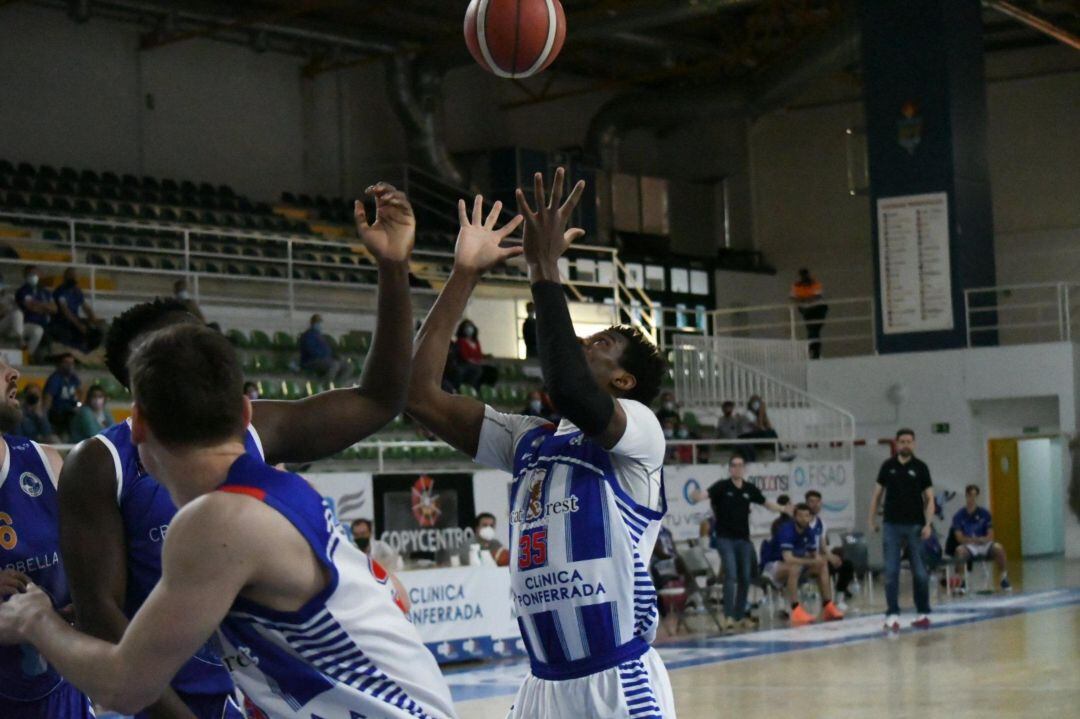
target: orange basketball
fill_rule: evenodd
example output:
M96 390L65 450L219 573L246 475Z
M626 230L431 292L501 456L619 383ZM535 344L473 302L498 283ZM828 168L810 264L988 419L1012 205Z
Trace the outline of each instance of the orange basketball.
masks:
M540 72L549 66L559 53L565 40L566 28L565 14L560 0L471 0L465 16L464 31L467 46L474 59L489 72L503 78L525 78Z

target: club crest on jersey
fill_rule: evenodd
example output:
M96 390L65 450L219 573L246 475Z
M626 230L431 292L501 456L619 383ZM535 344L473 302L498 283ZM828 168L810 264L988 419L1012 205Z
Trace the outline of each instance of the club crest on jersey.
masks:
M441 515L440 500L439 495L435 493L434 480L431 476L421 475L413 485L411 492L412 508L412 514L421 527L434 527Z
M23 472L19 478L19 484L23 492L32 498L37 498L43 493L43 483L37 476L30 472Z
M543 482L543 477L538 477L533 479L530 485L529 492L528 508L525 517L525 521L532 521L538 519L542 516L544 508L542 500Z

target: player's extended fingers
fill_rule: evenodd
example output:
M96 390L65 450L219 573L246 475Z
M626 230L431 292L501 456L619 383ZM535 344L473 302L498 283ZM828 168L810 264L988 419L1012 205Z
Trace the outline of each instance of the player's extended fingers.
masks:
M496 201L493 206L484 224L485 228L490 230L494 228L504 205L501 201Z
M369 226L368 224L366 212L362 201L358 199L354 201L354 215L357 226L365 228Z
M471 221L474 226L483 226L483 196L478 194L474 199Z
M470 225L467 214L466 204L464 199L459 199L458 204L458 209L459 223L463 228Z
M519 213L527 217L535 216L535 214L527 201L524 192L520 187L515 190L515 200L516 198Z
M565 172L564 168L560 167L556 170L554 177L551 192L547 206L548 210L559 208L563 193L565 177Z
M543 179L543 175L538 172L534 174L534 200L538 213L544 208L546 203Z
M569 216L579 203L585 188L585 184L584 180L579 180L575 185L570 194L567 198L565 203L560 207L560 211L564 217Z
M510 235L521 225L524 220L524 215L518 214L498 231L498 236L500 240Z

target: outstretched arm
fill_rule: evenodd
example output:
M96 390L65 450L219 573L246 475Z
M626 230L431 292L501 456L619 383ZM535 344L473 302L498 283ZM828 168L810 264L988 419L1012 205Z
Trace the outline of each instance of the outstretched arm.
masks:
M461 228L456 242L454 264L451 274L417 335L407 405L407 413L449 444L471 457L476 457L485 410L483 403L473 398L444 392L441 385L449 345L456 325L464 311L467 301L483 273L509 258L521 254L521 247L500 247L500 242L507 238L521 222L521 217L516 218L500 229L494 228L503 204L496 202L485 221L483 217L483 197L477 196L474 201L471 220L467 215L465 201L459 201L459 218Z
M180 511L170 526L170 540L165 543L162 578L117 644L83 634L70 627L53 611L48 596L36 585L0 605L0 643L31 643L70 682L106 707L130 714L138 712L160 696L178 669L202 646L225 616L237 595L251 578L253 562L244 546L211 527L228 527L228 516L215 517L213 522L204 522L195 513Z
M556 171L549 199L545 195L542 174L534 175L534 200L537 206L535 212L529 205L521 188L516 193L519 210L525 218L524 247L536 312L538 347L544 378L552 401L559 412L589 436L597 439L607 449L614 447L625 432L627 423L625 412L612 396L597 384L573 327L557 263L573 241L585 233L579 229L566 230L569 219L583 192L584 181L577 182L565 203L561 204L565 171L561 167Z
M412 348L412 310L408 279L409 261L415 238L415 219L406 195L387 184L379 183L366 191L376 199L377 216L374 224L368 224L362 201L356 201L354 208L358 233L363 244L376 259L379 281L376 331L358 387L332 390L299 401L259 401L254 404L253 423L262 440L267 463L312 461L336 454L379 430L403 410L408 389Z

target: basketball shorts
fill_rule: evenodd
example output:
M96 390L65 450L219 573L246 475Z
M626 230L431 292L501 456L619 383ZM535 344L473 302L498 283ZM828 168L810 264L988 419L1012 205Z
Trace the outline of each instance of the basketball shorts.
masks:
M551 719L557 717L570 717L616 719L676 719L674 701L668 673L655 649L651 648L640 657L598 673L579 678L559 681L541 679L529 674L520 689L506 719Z
M89 699L72 685L62 681L51 693L40 699L27 702L14 701L0 697L0 716L4 719L92 719L95 715Z
M983 543L970 543L962 545L972 558L979 558L989 556L990 550L994 542L987 542Z

